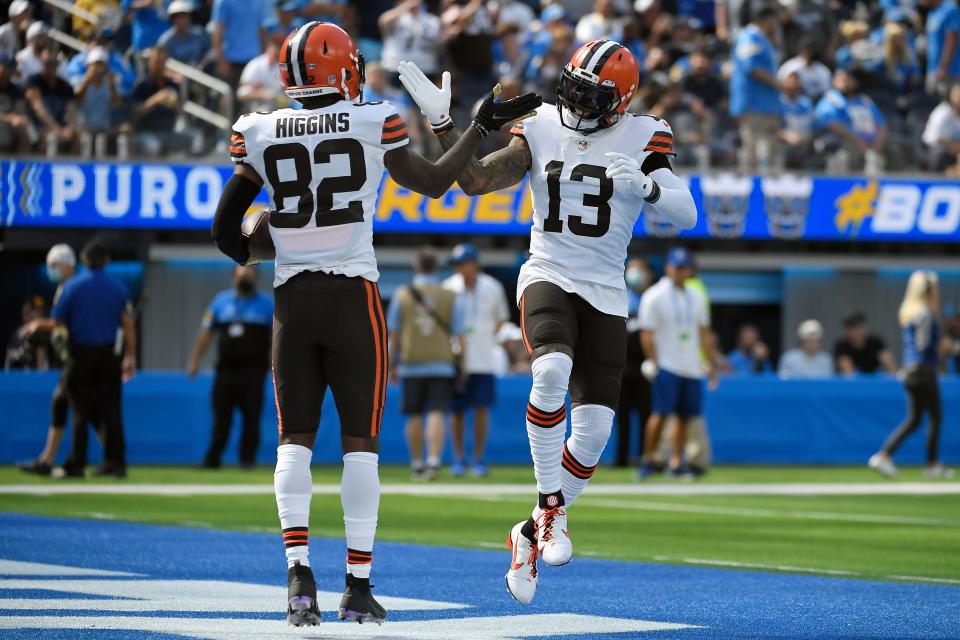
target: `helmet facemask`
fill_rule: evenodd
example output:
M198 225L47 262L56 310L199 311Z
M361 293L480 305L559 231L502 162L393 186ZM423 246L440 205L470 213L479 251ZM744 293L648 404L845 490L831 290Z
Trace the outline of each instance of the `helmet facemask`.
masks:
M562 73L557 88L557 106L561 122L564 127L585 133L589 133L610 126L620 118L616 110L621 101L620 91L612 81L600 82L599 77L579 68L572 69L568 66Z

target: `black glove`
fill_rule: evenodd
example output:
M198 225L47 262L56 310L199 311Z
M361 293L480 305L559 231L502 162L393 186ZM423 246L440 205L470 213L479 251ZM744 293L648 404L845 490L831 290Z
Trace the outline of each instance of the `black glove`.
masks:
M501 85L497 84L481 105L471 125L484 137L492 130L498 130L505 125L517 120L533 115L534 110L542 104L542 98L535 93L527 93L512 99L504 101L497 101L501 91Z

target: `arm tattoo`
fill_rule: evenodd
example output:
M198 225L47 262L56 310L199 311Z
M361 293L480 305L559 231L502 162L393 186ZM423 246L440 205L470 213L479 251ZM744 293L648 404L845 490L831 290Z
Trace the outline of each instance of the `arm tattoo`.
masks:
M514 137L508 146L492 153L481 159L471 158L466 168L458 179L458 183L467 195L479 195L506 188L519 183L530 168L532 160L530 149L525 139L521 137ZM444 151L451 148L462 135L454 128L437 136Z

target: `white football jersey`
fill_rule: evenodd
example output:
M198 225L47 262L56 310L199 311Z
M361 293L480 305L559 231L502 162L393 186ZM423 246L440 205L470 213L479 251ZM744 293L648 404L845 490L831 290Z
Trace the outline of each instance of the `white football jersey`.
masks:
M642 161L653 152L672 154L672 133L668 122L657 117L626 114L612 127L585 134L563 127L556 106L545 104L538 108L535 115L515 125L510 132L525 137L531 152L530 183L533 211L529 260L521 267L517 296L518 302L526 286L538 281L547 281L580 296L601 312L624 317L628 316L624 271L627 249L644 202L631 192L622 193L614 189L613 181L604 175L611 162L606 153L619 152Z
M230 149L232 160L250 165L264 181L270 200L270 233L276 249L275 288L302 271L320 271L377 281L379 277L374 251L372 226L379 186L383 175L385 152L408 144L407 128L396 108L387 102L361 103L339 101L327 107L307 110L282 109L269 113L253 113L240 117L234 126Z

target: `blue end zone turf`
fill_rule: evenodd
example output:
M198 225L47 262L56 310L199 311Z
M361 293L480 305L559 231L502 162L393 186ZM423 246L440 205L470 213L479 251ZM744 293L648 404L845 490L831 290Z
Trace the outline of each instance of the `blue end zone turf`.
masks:
M165 640L188 638L359 637L455 638L462 640L521 638L671 638L697 640L745 638L957 638L960 633L960 588L610 561L578 557L566 568L541 567L540 584L534 605L524 607L509 599L503 580L509 553L377 542L373 580L378 596L399 598L383 628L367 629L341 622L322 626L322 633L296 633L284 626L285 563L279 535L42 518L0 513L0 639ZM342 591L344 545L338 540L311 540L311 556L320 591ZM333 593L320 598L325 621L333 621ZM118 587L129 600L118 602L103 596ZM117 575L85 575L78 569L124 573ZM197 580L227 582L196 587Z

